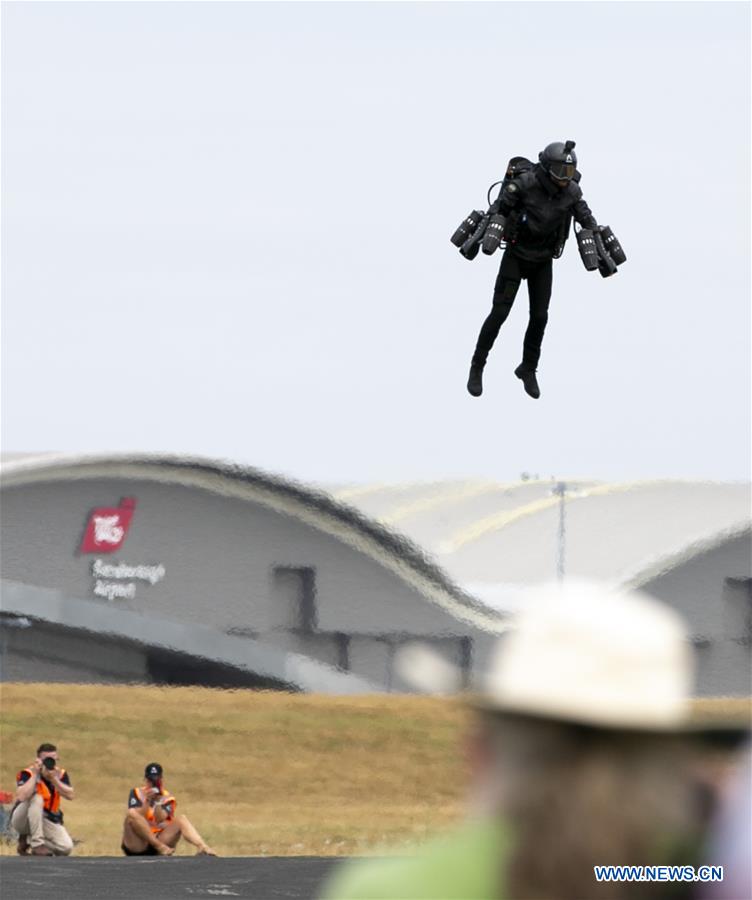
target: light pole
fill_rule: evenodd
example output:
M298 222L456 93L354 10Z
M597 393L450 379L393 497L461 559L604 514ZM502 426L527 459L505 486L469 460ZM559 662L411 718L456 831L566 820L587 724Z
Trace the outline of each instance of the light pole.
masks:
M560 497L559 506L559 519L556 568L557 574L557 579L560 583L564 581L565 573L566 535L566 506L565 502L566 494L566 483L562 481L556 483L552 493Z

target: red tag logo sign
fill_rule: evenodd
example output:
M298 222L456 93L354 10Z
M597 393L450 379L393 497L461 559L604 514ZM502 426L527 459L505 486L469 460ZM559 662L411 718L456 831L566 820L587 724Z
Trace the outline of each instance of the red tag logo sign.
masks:
M87 523L79 550L82 553L110 553L119 549L125 541L135 508L136 502L134 498L122 498L119 507L113 508L98 508L93 510Z

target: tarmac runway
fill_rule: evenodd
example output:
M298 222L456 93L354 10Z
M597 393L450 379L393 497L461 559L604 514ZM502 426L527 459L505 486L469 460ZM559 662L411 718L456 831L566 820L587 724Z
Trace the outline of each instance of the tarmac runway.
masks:
M166 858L83 857L79 858L34 858L0 857L0 897L4 900L120 900L184 900L188 898L254 898L258 900L313 900L332 866L337 865L338 859L313 857L233 858L190 857Z

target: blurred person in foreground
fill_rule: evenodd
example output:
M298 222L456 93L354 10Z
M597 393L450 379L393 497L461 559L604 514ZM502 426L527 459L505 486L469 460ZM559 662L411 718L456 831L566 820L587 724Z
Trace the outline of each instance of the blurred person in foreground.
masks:
M745 754L730 779L724 786L719 807L712 823L709 844L709 857L724 868L724 881L705 885L701 895L702 900L738 900L742 898L752 898L752 745L747 745Z
M467 741L472 774L467 821L454 831L428 843L414 855L384 860L350 862L337 870L324 890L328 900L364 900L368 899L493 900L557 900L690 898L695 886L680 882L597 882L593 869L599 865L697 865L713 861L700 858L709 814L706 793L699 777L706 740L737 744L746 731L741 725L704 725L691 721L689 702L692 680L692 653L682 622L674 612L646 595L619 593L605 586L572 582L539 591L498 644L478 696L473 700L475 725Z
M172 855L181 836L197 848L197 855L216 856L186 816L176 814L176 798L162 785L163 769L159 763L150 763L145 767L144 784L131 789L128 800L128 809L124 823L121 845L122 852L127 856Z
M18 772L15 800L11 815L11 827L18 833L17 854L24 856L28 855L39 856L69 855L74 847L73 841L63 824L63 813L60 807L61 798L74 800L74 791L67 772L58 765L57 747L51 743L43 743L37 748L35 761Z

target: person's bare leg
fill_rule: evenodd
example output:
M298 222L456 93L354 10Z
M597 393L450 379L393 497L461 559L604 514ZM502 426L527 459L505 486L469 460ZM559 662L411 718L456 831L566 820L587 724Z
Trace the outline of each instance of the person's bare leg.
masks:
M186 816L180 815L164 829L162 833L162 839L173 847L181 835L191 844L197 847L199 854L216 856L217 855L213 849L209 847ZM173 833L175 835L173 844L172 842Z
M170 847L175 848L180 840L181 836L181 830L177 819L164 826L159 836L161 841Z
M144 817L134 809L128 811L125 821L122 841L125 846L134 853L142 853L149 844L155 848L160 855L172 855L174 851L173 847L164 842L152 832L148 823Z

